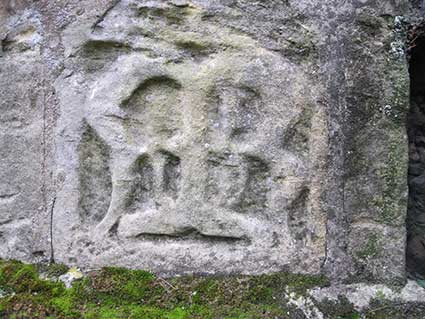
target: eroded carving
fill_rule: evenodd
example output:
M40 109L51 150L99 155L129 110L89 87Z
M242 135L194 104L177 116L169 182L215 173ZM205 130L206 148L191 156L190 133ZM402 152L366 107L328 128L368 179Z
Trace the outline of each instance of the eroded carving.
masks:
M101 263L109 258L132 261L131 267L145 268L163 263L167 270L199 262L197 266L184 267L226 270L227 266L256 271L261 263L278 271L284 265L292 265L299 249L315 263L323 248L314 241L322 235L322 221L315 217L310 193L317 197L319 192L310 185L310 169L318 167L310 156L311 132L321 122L314 122L314 101L304 88L309 83L308 76L299 66L260 45L255 39L225 27L221 28L202 19L202 5L173 6L170 2L123 0L97 22L91 36L76 53L84 65L82 72L88 87L83 112L108 149L108 168L113 174L111 203L90 223L97 224L94 245L101 253L94 258ZM98 206L99 199L89 193L85 206ZM312 229L319 235L305 238ZM224 260L217 268L211 260ZM91 58L95 60L92 69L88 69ZM92 147L90 152L95 152L106 155ZM200 28L199 21L209 25Z
M171 153L172 152L162 151L161 154L164 159L162 182L163 191L167 194L174 198L177 198L180 189L181 169L181 161L179 157Z
M119 55L127 53L131 51L131 47L127 44L119 41L107 39L94 39L86 42L80 49L79 54L82 58L86 60L86 63L83 64L87 72L94 72L100 70L108 64L116 60Z
M208 182L206 190L206 197L211 202L238 212L249 212L260 211L265 207L267 199L267 193L269 189L267 182L269 175L269 166L262 160L254 156L233 154L228 151L223 153L210 153L208 159Z
M164 105L167 101L167 96L172 90L170 89L177 89L181 87L179 83L173 79L165 76L153 76L155 77L150 77L141 83L128 99L124 100L121 104L121 107L131 110L135 112L139 111L140 112L144 110L143 107L147 104L154 103L156 102L160 105Z
M300 192L297 196L292 202L289 207L288 214L288 224L291 232L296 240L299 241L306 237L307 233L308 216L307 211L308 199L310 194L310 190L306 187L303 187Z
M98 223L104 218L108 210L111 199L112 185L111 175L109 162L110 158L110 149L91 126L85 123L85 130L82 136L79 148L80 167L79 171L80 189L80 216L84 223L91 225Z
M255 156L245 156L247 174L247 178L245 184L244 190L242 195L241 208L242 211L255 212L259 213L266 208L267 199L267 195L270 189L270 183L269 179L270 175L270 171L269 164L260 158Z
M129 98L125 100L121 103L121 107L127 111L130 119L137 122L144 127L145 133L149 133L153 136L162 136L166 138L170 138L180 130L181 122L181 112L178 100L178 91L181 86L178 82L168 77L162 76L151 77L139 85Z
M258 93L254 90L248 87L240 87L229 85L217 87L211 94L211 100L213 101L209 106L209 128L212 135L218 136L223 135L227 138L234 139L243 139L248 133L255 133L262 118L261 111L261 99Z
M297 152L304 152L308 150L308 144L310 136L310 132L312 123L311 123L313 115L313 110L309 108L304 108L300 113L292 122L291 120L289 127L283 132L282 143L282 148Z
M127 199L126 206L133 212L138 209L142 209L146 206L153 203L152 202L154 191L154 171L149 156L144 154L139 157L133 165L132 170L134 177L131 182L130 191Z
M138 3L131 6L136 13L141 18L153 20L172 25L178 25L184 22L187 17L193 9L190 8L189 5L183 5L179 6L171 5L165 3L161 3L154 5L147 5Z
M206 196L209 201L223 207L228 207L231 209L237 209L241 202L243 190L246 182L246 171L244 171L242 167L243 161L239 156L229 153L210 153L208 157L208 181L206 191Z
M174 241L184 241L188 240L193 242L194 241L206 242L211 243L225 243L227 244L244 243L242 242L249 243L249 239L244 237L220 235L219 234L215 235L203 233L196 228L191 227L181 229L177 232L159 233L148 233L144 232L137 235L136 238L146 240L165 241L163 240Z

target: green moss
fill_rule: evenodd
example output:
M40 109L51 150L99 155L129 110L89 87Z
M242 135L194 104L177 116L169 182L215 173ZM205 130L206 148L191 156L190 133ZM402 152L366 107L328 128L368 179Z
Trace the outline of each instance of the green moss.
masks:
M384 301L386 297L384 292L382 291L384 290L378 290L376 294L376 299L382 301Z
M392 108L387 114L392 121L396 127L404 126L407 113L408 113L410 105L409 97L410 91L410 81L407 66L407 62L404 60L401 61L393 58L388 60L387 73L388 78L390 82L391 88L390 97L387 104Z
M353 305L349 301L346 297L339 296L338 300L332 300L326 299L316 305L325 316L326 318L331 319L360 319L361 317L359 313L355 310Z
M291 123L282 143L288 146L298 152L303 152L305 153L310 149L308 144L309 140L312 122L313 114L313 106L307 106L297 118Z
M387 300L383 298L377 298L372 300L368 310L366 310L363 316L366 319L397 319L401 318L412 319L423 319L425 316L425 307L423 303L405 303L394 301Z
M83 45L82 50L82 54L84 57L97 58L103 57L104 55L109 54L114 51L120 51L128 52L132 48L128 44L116 41L92 40Z
M179 39L175 41L175 45L180 48L193 52L201 53L210 51L213 49L211 44L205 43L201 41L197 41L192 39Z
M409 108L409 79L406 60L396 57L389 57L385 76L388 82L387 96L385 107L387 109L383 111L384 117L382 124L385 143L383 146L386 153L386 159L379 168L377 173L382 182L382 190L381 195L374 198L374 204L378 209L382 222L389 225L402 225L405 221L405 213L407 205L407 188L406 184L408 159L408 146L405 129L406 118Z
M405 209L407 206L407 199L405 195L406 191L407 165L407 142L403 143L405 139L404 131L398 130L400 131L393 130L389 135L387 150L387 160L383 164L378 171L378 175L382 181L383 185L383 188L381 197L375 197L374 203L378 208L382 221L389 225L399 225L404 223Z
M78 317L78 312L74 310L76 309L74 300L67 294L65 294L61 296L56 298L51 298L50 303L51 307L55 310L55 312L59 313L67 317Z
M173 6L175 7L161 8L157 8L143 7L139 8L139 14L144 17L150 19L155 20L163 18L170 24L180 24L184 22L187 17L197 11L189 6L183 7L179 7Z
M366 259L376 257L379 252L381 248L377 234L373 234L368 237L368 238L364 246L358 251L356 253L357 256L362 259Z
M301 295L305 295L308 289L315 287L321 287L329 285L329 280L324 276L318 276L306 275L287 273L276 273L276 274L253 277L252 279L256 285L264 285L268 287L276 289L284 287L286 291L295 293Z
M407 62L404 55L402 47L396 50L394 48L395 45L404 41L405 34L402 27L398 26L388 26L388 36L386 37L388 45L388 50L383 65L382 83L383 97L383 103L381 103L380 113L375 121L378 125L381 131L382 151L382 155L378 155L383 159L376 172L381 183L381 190L373 200L373 204L377 209L382 223L393 226L403 225L405 221L405 212L407 205L407 190L406 181L407 177L408 151L408 146L405 129L406 117L408 113L410 103L409 100L409 76L407 66ZM369 26L374 27L374 22L371 21Z
M45 272L48 278L49 277L58 277L66 273L69 269L66 265L62 264L52 263L45 267L39 267L39 272Z
M37 273L35 269L32 265L23 265L11 276L10 283L14 288L15 292L30 292L35 290L39 283L37 279Z
M303 294L311 287L328 285L327 278L320 276L311 276L282 273L258 276L225 276L211 277L189 276L167 279L161 279L148 272L109 267L89 274L81 280L75 282L72 288L67 290L62 283L42 280L38 277L37 267L13 261L0 261L0 289L7 289L15 294L0 299L0 317L10 318L14 316L18 318L34 317L41 318L153 318L201 318L205 319L222 318L281 318L286 316L289 308L284 303L284 296L287 291Z

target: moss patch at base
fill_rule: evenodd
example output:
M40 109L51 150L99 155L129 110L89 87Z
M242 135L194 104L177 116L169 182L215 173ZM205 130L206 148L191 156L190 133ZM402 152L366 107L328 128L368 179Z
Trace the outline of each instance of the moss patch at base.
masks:
M284 273L256 276L217 276L213 277L187 276L168 279L163 279L145 271L110 267L90 273L82 279L75 282L72 288L67 290L61 282L39 279L38 267L15 261L0 261L0 290L6 292L6 296L0 298L0 318L91 318L142 318L146 319L163 318L173 319L188 318L241 318L291 318L292 307L285 305L286 292L303 295L309 288L328 285L328 280L321 276L309 276ZM65 270L63 266L56 265L52 267L53 277ZM42 273L48 273L44 267Z

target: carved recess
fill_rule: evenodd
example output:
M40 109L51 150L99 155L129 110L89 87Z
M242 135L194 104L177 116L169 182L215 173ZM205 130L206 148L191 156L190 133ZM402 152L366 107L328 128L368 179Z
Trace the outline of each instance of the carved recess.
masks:
M180 87L179 83L173 79L165 76L157 76L149 78L141 83L128 98L121 103L120 107L126 111L129 122L126 130L131 131L133 125L143 127L143 131L142 135L147 136L151 139L160 138L171 138L179 132L182 124L181 113L178 104L178 91Z
M93 128L85 122L85 129L79 147L79 157L80 167L79 171L80 189L80 215L83 222L90 225L94 225L102 221L107 213L111 200L112 184L110 168L110 149Z
M255 133L262 118L262 108L260 94L251 88L242 86L241 87L228 84L216 87L210 95L211 102L208 108L209 130L212 138L220 137L238 141L248 137L249 134Z
M208 157L208 181L206 189L206 199L214 205L218 205L242 213L248 213L255 212L260 213L265 209L267 201L267 194L270 189L268 178L270 177L270 170L267 163L263 160L254 156L233 154L229 152L221 153L215 153L211 152Z
M133 176L133 180L131 182L130 190L128 196L126 206L129 210L133 211L142 209L152 201L154 192L154 172L150 157L147 155L142 155L138 157L131 170Z

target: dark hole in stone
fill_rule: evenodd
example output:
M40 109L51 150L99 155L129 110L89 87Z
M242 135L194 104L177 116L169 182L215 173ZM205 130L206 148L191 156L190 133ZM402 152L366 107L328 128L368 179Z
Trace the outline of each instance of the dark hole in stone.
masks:
M409 195L407 218L407 243L406 256L407 272L414 277L425 277L425 23L418 27L412 28L410 33L409 54L410 94L410 109L407 121L407 129L409 141L409 171L408 175Z
M32 251L32 255L35 257L39 257L37 258L44 257L45 257L45 251L34 251L33 253Z

